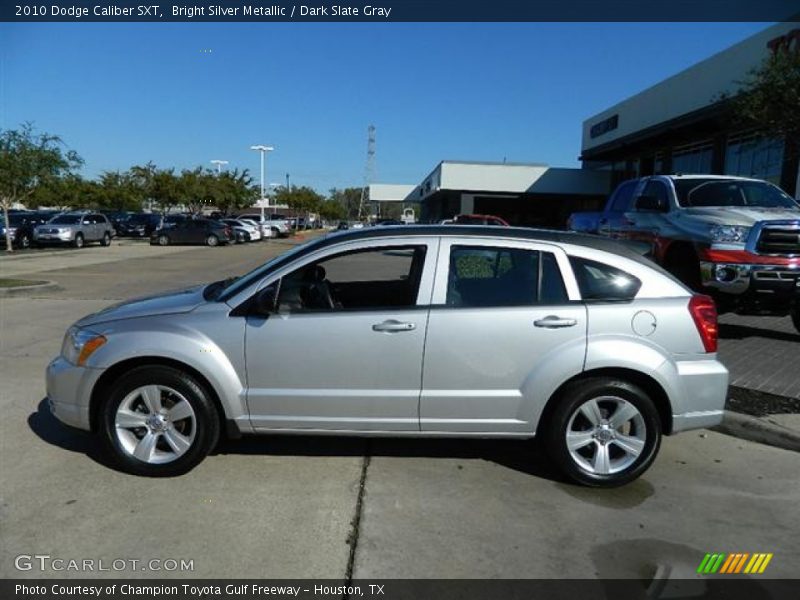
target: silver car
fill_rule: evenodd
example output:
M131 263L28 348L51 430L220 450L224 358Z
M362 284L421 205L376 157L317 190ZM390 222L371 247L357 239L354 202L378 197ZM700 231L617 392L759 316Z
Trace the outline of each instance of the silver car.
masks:
M98 213L82 213L63 213L56 216L46 223L38 226L34 230L34 242L39 245L58 244L68 244L78 248L84 247L87 243L98 242L103 246L109 246L115 231L112 225L105 215Z
M335 233L300 246L242 277L117 305L86 317L68 329L60 355L47 367L47 391L52 411L63 423L99 433L109 453L130 473L154 476L183 474L199 463L221 438L260 433L505 438L542 437L554 463L574 481L593 486L617 486L639 477L654 461L663 435L718 424L722 418L729 374L716 357L717 327L715 306L708 297L695 295L669 274L616 242L567 233L468 226L401 226Z

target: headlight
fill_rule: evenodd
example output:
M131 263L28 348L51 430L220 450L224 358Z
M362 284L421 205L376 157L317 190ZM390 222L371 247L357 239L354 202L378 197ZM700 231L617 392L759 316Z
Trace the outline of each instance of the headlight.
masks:
M737 243L744 244L746 241L752 227L728 225L715 225L710 228L710 234L712 242L721 243Z
M64 358L71 363L79 366L83 366L90 356L98 349L108 341L104 336L91 331L72 327L67 332L63 341L61 353Z

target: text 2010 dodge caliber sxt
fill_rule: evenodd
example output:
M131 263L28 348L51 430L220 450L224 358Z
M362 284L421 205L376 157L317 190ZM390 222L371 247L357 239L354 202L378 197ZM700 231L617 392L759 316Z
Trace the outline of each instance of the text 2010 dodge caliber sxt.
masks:
M61 353L47 368L47 390L53 413L66 424L98 433L123 469L141 475L177 475L192 469L212 450L220 437L259 433L526 438L541 436L554 463L571 479L590 486L615 486L634 480L654 462L663 435L718 424L722 418L729 373L717 359L717 314L711 299L694 294L665 271L617 243L582 235L509 228L462 226L400 226L357 230L330 235L300 246L242 277L117 305L80 320L67 331Z

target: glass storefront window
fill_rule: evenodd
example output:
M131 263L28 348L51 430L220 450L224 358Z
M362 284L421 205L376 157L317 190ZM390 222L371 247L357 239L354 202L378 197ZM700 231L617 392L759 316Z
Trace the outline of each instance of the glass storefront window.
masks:
M766 180L776 184L780 184L784 150L784 141L780 139L761 138L751 135L740 135L730 137L727 146L725 160L725 174L752 177Z
M706 174L711 172L712 163L713 147L710 141L705 141L673 148L672 169L673 173L692 174Z

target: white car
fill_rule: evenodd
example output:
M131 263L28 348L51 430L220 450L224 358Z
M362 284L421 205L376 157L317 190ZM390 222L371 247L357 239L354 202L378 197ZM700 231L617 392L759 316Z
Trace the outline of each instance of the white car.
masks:
M221 220L235 229L240 229L245 231L248 233L250 241L258 241L262 239L261 228L254 224L252 224L240 219L229 218Z

